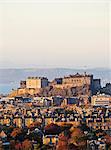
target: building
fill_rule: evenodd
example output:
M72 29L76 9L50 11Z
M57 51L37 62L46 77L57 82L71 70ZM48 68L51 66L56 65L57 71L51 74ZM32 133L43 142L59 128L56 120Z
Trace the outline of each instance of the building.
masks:
M51 83L50 81L50 86L57 85L62 85L62 82L63 78L55 78Z
M43 138L43 144L47 145L49 144L52 145L50 144L55 144L56 145L58 141L58 135L45 135Z
M43 106L48 107L50 107L52 104L52 100L47 98L44 98Z
M72 105L77 105L79 101L80 100L76 97L72 97L64 99L61 105L63 106Z
M55 78L51 83L52 86L56 88L63 89L72 89L74 93L76 93L77 94L73 96L80 95L86 95L90 96L96 94L99 90L100 92L101 86L101 80L99 79L94 79L93 76L94 75L86 74L86 72L83 74L76 73L75 75L64 76L66 77L62 78ZM74 91L75 89L75 92Z
M93 83L92 92L93 94L97 94L97 92L99 92L101 88L101 80L99 79L93 79Z
M26 81L20 81L20 88L22 89L26 88Z
M26 88L31 89L36 89L43 88L48 86L48 79L44 77L28 77L26 80Z
M63 107L77 105L79 103L79 99L75 97L69 97L71 98L66 98L61 102L61 106L63 106Z
M103 93L110 95L111 95L111 83L108 83L104 86L106 87L101 88L100 92Z
M78 73L74 75L65 76L63 79L62 84L63 88L67 88L65 89L71 88L72 90L72 87L74 91L75 89L74 96L80 95L78 96L83 95L87 95L89 96L93 94L93 75L85 74L87 73L81 74Z
M56 106L60 106L64 99L63 97L59 96L54 96L56 97L52 97L53 101L53 105Z
M111 96L103 94L99 94L101 95L96 95L92 96L91 101L91 105L94 106L109 106L111 101Z
M24 103L28 103L32 102L32 99L27 97L26 97L22 99L23 104Z
M82 74L76 73L78 74L68 76L63 78L63 85L67 87L74 87L86 85L91 85L93 81L93 75L87 75L86 73Z

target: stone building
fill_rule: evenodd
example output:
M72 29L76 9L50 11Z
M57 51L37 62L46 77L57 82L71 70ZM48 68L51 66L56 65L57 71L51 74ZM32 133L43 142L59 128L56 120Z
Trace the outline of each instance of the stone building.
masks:
M48 86L48 79L44 77L28 77L26 80L26 88L29 89L36 89L43 88Z
M51 86L56 85L62 85L62 82L63 78L56 78L51 82L50 83L49 85Z
M104 86L106 87L101 88L100 92L103 93L110 95L111 95L111 83L108 83Z
M93 90L92 88L93 92L92 90L93 94L97 94L97 92L99 92L101 88L101 80L99 79L93 79Z
M79 86L90 85L91 87L93 80L93 75L87 75L86 73L82 75L83 74L76 73L78 74L68 76L63 78L63 83L62 81L63 86L68 87L75 87Z
M52 84L54 87L64 89L64 88L67 89L76 88L76 91L81 92L79 93L83 93L83 96L86 92L86 95L90 95L89 96L94 94L98 92L99 90L100 92L101 84L101 80L99 79L93 79L93 75L87 74L86 73L82 74L76 73L78 74L66 76L63 78L62 79L60 78L56 81L57 80L53 80L56 82L52 82ZM57 81L62 81L58 83Z
M22 89L26 88L26 81L20 81L20 88Z

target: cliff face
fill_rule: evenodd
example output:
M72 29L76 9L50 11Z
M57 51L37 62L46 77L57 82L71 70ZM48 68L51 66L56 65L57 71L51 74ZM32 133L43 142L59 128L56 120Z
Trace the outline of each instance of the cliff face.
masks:
M57 95L65 97L70 97L77 96L86 95L90 96L91 94L90 87L88 86L84 87L85 88L81 87L74 87L64 88L58 87L60 88L56 87L50 87L52 88L49 87L41 89L40 90L39 95L42 96L59 96Z
M13 91L9 93L9 97L22 96L26 96L33 95L31 96L37 95L43 97L57 96L60 95L58 96L69 97L78 96L85 95L90 96L91 94L90 87L88 86L83 87L85 88L81 87L73 87L67 88L49 87L38 89L21 89L13 90Z
M13 90L13 91L9 93L9 97L22 96L26 97L32 95L33 96L41 91L39 90L41 89L16 89L18 90Z

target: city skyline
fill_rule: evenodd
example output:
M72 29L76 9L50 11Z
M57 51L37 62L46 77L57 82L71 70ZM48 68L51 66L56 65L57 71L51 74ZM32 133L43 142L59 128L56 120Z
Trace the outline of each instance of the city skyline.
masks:
M0 0L0 150L9 150L33 150L37 149L46 150L106 150L111 150L111 29L111 4L110 0Z

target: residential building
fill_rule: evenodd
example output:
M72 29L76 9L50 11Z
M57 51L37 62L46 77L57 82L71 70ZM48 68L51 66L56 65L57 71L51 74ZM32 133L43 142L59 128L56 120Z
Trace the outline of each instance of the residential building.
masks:
M110 105L111 97L111 96L103 94L99 94L101 95L96 95L92 96L91 101L91 105L94 106L109 106Z

